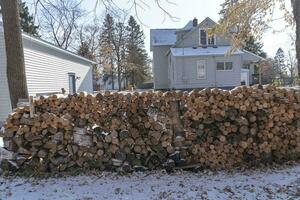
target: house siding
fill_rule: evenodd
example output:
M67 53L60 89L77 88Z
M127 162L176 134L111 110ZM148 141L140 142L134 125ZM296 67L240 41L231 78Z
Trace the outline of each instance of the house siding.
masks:
M204 29L213 28L215 24L211 22L211 20L207 19L202 22L198 26L193 28L191 31L184 34L182 33L177 33L179 34L183 34L183 35L176 37L178 38L180 42L177 43L176 47L196 47L200 46L199 41L200 34L199 30L202 29ZM218 34L216 34L216 42L217 46L230 46L230 38L227 36L222 36Z
M172 57L174 64L170 66L170 74L174 74L174 78L171 84L171 88L182 89L198 88L213 87L232 87L240 85L241 75L241 56L220 57L210 56L200 56L196 57ZM206 64L206 79L197 79L197 60L205 60ZM233 71L216 71L216 64L219 60L221 62L229 61L233 62Z
M75 73L76 77L80 77L76 82L76 86L77 92L84 91L91 93L93 92L92 71L91 63L80 59L69 54L60 52L52 48L41 45L23 36L23 43L25 63L25 68L29 95L32 96L39 94L60 93L62 87L69 93L69 88L68 73ZM11 111L11 107L6 71L6 58L4 38L3 32L0 29L0 122L5 120L7 116Z
M69 88L68 73L75 73L76 77L79 77L79 80L76 80L76 92L85 91L90 93L93 92L92 71L91 64L84 62L71 58L71 56L62 54L50 48L46 48L42 46L25 39L23 40L24 46L24 52L26 71L28 89L29 95L34 96L37 94L60 93L62 88L64 88L68 94L69 92Z
M167 89L169 88L168 71L168 58L167 53L170 49L171 46L156 46L158 47L153 47L153 64L154 84L154 89Z
M8 113L12 112L11 111L11 107L10 96L8 88L7 76L6 69L6 61L5 44L4 35L2 31L1 30L1 25L0 27L0 122L5 120L7 117Z

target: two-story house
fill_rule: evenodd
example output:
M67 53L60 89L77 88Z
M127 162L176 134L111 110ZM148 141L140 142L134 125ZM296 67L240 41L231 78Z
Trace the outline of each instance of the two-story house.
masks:
M231 48L230 43L230 38L224 36L208 34L209 30L217 24L208 17L199 24L196 18L186 24L186 26L180 29L151 29L150 33L151 43L150 49L153 53L153 62L154 84L154 89L186 89L212 87L231 88L242 84L242 82L247 85L252 84L252 76L254 73L254 65L263 58L247 51L241 50L237 50L229 55L228 53Z

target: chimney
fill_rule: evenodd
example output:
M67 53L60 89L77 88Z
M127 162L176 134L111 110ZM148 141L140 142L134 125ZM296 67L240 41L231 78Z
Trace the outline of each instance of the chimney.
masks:
M196 27L198 24L198 19L195 17L193 20L193 27Z

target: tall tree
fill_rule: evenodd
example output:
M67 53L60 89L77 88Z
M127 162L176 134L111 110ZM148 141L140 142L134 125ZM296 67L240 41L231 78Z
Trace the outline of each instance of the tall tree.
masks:
M255 39L255 37L251 36L242 44L242 48L246 50L262 57L265 58L267 57L267 54L262 50L263 46L263 44Z
M280 0L224 0L224 3L222 4L221 17L220 23L215 27L215 31L216 31L225 35L231 32L232 38L232 43L233 49L241 47L243 41L251 36L258 38L262 36L264 31L269 27L269 23L273 21L273 13L276 7L278 7L284 12L283 16L285 19L288 25L295 25L297 38L296 39L296 49L297 55L296 55L298 63L300 63L300 0L290 0L292 7L293 13L290 13L287 8L288 1ZM300 75L300 70L298 70L298 75ZM297 66L300 68L300 65Z
M89 44L87 43L89 42L81 42L81 43L77 51L77 54L82 56L88 59L92 60L96 62L96 57L94 53L90 48ZM98 80L100 76L100 72L99 71L98 66L97 64L93 64L92 67L93 80L96 81Z
M111 15L107 14L104 20L99 40L100 40L100 46L99 50L101 56L100 63L103 69L104 75L105 73L107 78L109 73L109 75L111 80L112 86L113 91L114 89L114 71L115 71L114 67L113 42L112 43L115 26L113 18Z
M140 26L134 18L133 16L130 16L127 27L128 34L127 45L127 57L126 61L127 65L127 71L126 75L129 80L131 85L136 86L137 86L144 82L149 76L149 65L147 53L145 49L145 45L144 42L145 36Z
M99 53L99 41L100 27L98 24L98 20L96 19L92 22L94 23L82 25L80 30L79 33L79 38L80 44L77 53L80 55L96 62L98 64L93 64L93 80L96 81L100 78L100 72L99 67L98 65L100 56Z
M31 35L38 36L39 36L38 31L39 26L35 25L34 20L34 19L33 15L29 13L29 11L28 7L25 2L23 2L20 0L19 1L19 10L21 26L22 30L27 33Z
M292 4L294 18L296 29L296 40L295 44L296 48L296 55L298 66L298 77L300 77L300 1L298 0L291 0L291 4Z
M283 75L286 74L286 70L287 70L285 62L286 61L285 59L284 50L283 52L282 48L279 48L276 53L275 57L274 58L275 66L279 74L280 78L283 78Z
M294 78L297 65L297 63L296 59L292 53L291 51L288 51L287 57L286 60L287 60L286 67L289 72L289 74L291 78L291 81L292 83Z
M115 27L112 40L113 46L113 53L115 57L117 70L118 86L118 87L119 92L122 88L122 79L124 68L125 59L126 47L126 27L124 23L122 22L118 22Z
M19 4L18 0L1 0L0 2L2 10L5 41L6 52L7 64L7 76L10 95L11 103L14 109L17 105L19 98L28 98L28 94L26 78L25 69L23 48L22 41L20 21L19 14Z

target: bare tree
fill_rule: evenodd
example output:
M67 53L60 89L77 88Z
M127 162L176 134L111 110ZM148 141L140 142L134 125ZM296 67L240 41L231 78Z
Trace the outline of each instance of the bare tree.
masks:
M289 72L291 78L291 82L293 82L293 81L295 74L297 66L297 60L295 56L293 55L292 51L288 51L287 57L286 59L287 65L286 63L287 69Z
M6 50L7 66L7 74L11 103L13 108L16 108L19 98L28 98L28 91L27 87L25 69L23 48L22 41L21 29L19 15L19 7L18 9L19 4L18 0L1 0L0 2L2 10L5 41Z
M41 29L50 34L47 39L53 41L56 45L65 49L68 49L74 40L78 34L75 34L78 29L78 23L83 15L83 11L80 7L80 2L77 0L70 0L66 1L62 0L41 0L36 2L37 17L39 21Z
M93 80L97 81L99 79L100 75L100 68L99 70L100 59L99 50L100 44L99 40L101 27L99 26L99 22L97 18L95 18L93 22L93 23L82 25L79 32L79 40L80 44L78 49L77 52L78 54L94 61L98 64L93 64Z
M113 46L113 52L115 56L116 60L117 74L118 82L118 84L119 92L122 88L122 76L124 69L125 58L126 48L126 39L127 35L125 22L125 18L120 21L116 23L114 31L112 40Z
M97 51L100 45L99 38L101 28L99 24L100 23L98 19L96 18L95 18L92 23L81 25L79 32L79 40L80 44L85 43L88 45L90 51L90 53L91 51L95 58L95 61L97 61Z

